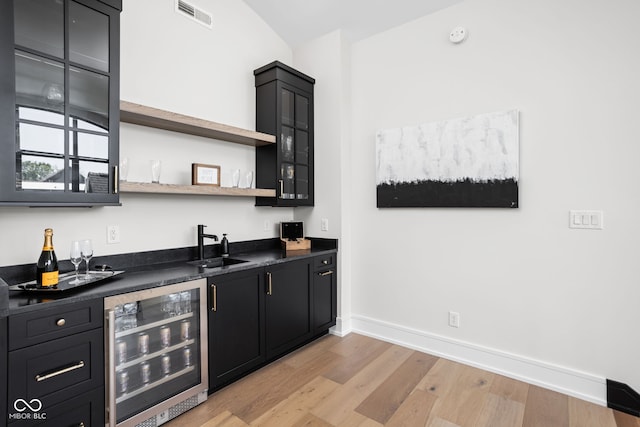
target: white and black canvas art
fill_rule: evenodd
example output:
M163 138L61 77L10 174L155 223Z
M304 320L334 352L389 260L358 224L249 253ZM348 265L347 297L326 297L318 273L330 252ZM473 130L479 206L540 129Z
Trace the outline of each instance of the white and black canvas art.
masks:
M406 127L379 131L376 136L376 151L377 207L499 207L518 208L519 146L518 110L509 110L425 124L413 127Z

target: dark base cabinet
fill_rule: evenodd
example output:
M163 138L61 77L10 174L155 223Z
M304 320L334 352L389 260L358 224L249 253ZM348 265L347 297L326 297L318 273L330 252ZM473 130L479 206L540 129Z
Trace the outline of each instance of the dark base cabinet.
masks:
M279 263L266 267L209 278L209 393L213 392L326 333L336 322L337 300L336 280L337 268L334 254Z
M310 313L311 291L310 287L311 267L311 259L289 262L266 268L267 291L266 304L266 324L267 358L271 359L282 354L307 340L311 337Z
M209 300L209 390L213 391L249 372L256 367L265 362L264 301L265 296L263 268L213 277L208 279Z
M323 332L336 324L337 310L337 265L334 254L329 255L315 258L315 266L313 276L313 319L312 326L314 334Z
M104 425L105 413L104 376L104 334L102 318L102 300L77 303L10 316L8 320L8 350L7 391L8 421L10 426L25 426L40 425L55 426Z
M6 378L7 370L7 317L0 317L0 372L2 373L2 377ZM0 416L2 420L6 420L8 412L7 397L7 381L0 381ZM1 421L0 425L2 425Z

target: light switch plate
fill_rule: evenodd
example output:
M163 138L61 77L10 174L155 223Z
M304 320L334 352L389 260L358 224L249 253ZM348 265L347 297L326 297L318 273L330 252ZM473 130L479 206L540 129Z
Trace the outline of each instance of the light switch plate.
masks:
M582 229L603 229L603 211L593 210L570 210L569 219L569 228Z

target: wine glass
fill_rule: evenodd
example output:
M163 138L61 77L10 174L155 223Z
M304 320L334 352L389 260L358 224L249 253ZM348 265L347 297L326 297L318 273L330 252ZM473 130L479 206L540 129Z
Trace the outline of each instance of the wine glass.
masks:
M87 239L81 242L81 255L84 260L85 260L86 264L86 273L85 278L89 280L89 262L93 255L93 252L91 240Z
M74 265L75 269L75 279L69 283L73 284L77 284L81 282L78 277L79 266L82 261L82 255L80 241L74 241L71 243L70 256L70 262Z

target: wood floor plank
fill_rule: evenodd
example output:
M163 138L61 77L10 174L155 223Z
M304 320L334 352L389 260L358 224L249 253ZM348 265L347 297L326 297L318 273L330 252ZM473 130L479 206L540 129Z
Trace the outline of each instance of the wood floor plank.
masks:
M425 427L432 408L438 397L434 394L425 391L420 389L415 389L404 401L385 425L385 427Z
M474 425L480 414L484 406L487 395L490 389L494 374L475 368L468 366L460 365L459 373L454 383L450 388L444 397L438 400L432 409L432 413L441 418L462 426L469 426Z
M568 396L536 386L530 385L525 410L523 423L523 427L547 427L551 426L558 427L569 427Z
M440 358L431 367L405 399L396 397L406 394L406 381L415 382L415 366L415 351L354 334L344 338L331 337L317 341L281 359L214 394L204 403L164 425L168 427L264 427L316 426L321 427L383 427L381 423L355 410L367 407L364 401L380 403L379 414L388 414L390 402L402 401L384 427L409 427L425 425L431 427L640 427L640 418L602 407L541 388ZM343 383L332 381L330 374L340 371L340 366L347 366ZM372 415L376 411L371 405L365 412Z
M573 397L568 397L569 413L569 423L570 427L617 427L613 412L611 409L593 404Z
M435 416L431 416L428 421L427 423L427 427L462 427L462 426Z
M355 337L332 347L330 351L343 356L342 362L333 368L326 371L323 375L333 381L341 384L345 383L370 363L390 348L392 344L355 334L351 334L347 337Z
M634 416L629 414L614 410L613 413L616 421L617 427L640 427L640 418Z
M316 406L336 389L339 387L339 384L325 378L319 376L303 386L286 399L266 412L251 423L252 426L269 427L275 427L290 426L297 423L307 415L310 409Z
M416 387L419 388L442 397L444 397L456 383L457 379L461 372L462 365L446 359L440 358L420 382Z
M338 425L341 427L383 427L383 425L359 413L353 411Z
M202 425L201 427L248 427L248 425L234 415L228 411L224 411L214 418ZM185 423L185 427L187 426Z
M489 392L486 397L484 406L481 411L477 421L474 425L478 427L508 427L521 426L523 421L524 415L525 404Z
M316 407L312 409L311 413L332 424L338 425L372 392L383 382L406 360L410 357L413 352L412 350L394 345L370 363L335 392Z
M280 362L291 366L297 369L305 367L308 363L312 363L313 360L317 358L320 354L328 352L328 351L341 341L340 337L331 335L327 335L315 341L313 346L306 346L280 359Z
M317 417L309 413L303 415L302 419L297 422L293 424L281 424L279 427L289 426L294 427L333 427L332 425Z
M327 369L339 356L331 352L324 352L316 357L313 362L306 365L304 369L295 369L283 361L278 361L273 364L273 370L259 375L252 374L241 381L230 386L234 388L233 401L229 403L233 409L233 413L245 422L249 424L273 407L287 398L298 389Z
M412 355L401 365L375 390L356 408L356 411L374 420L384 424L388 421L415 387L433 366L439 358L416 351L415 350Z
M526 403L529 385L521 381L516 380L500 375L495 374L490 391L490 392L496 395L524 404Z

